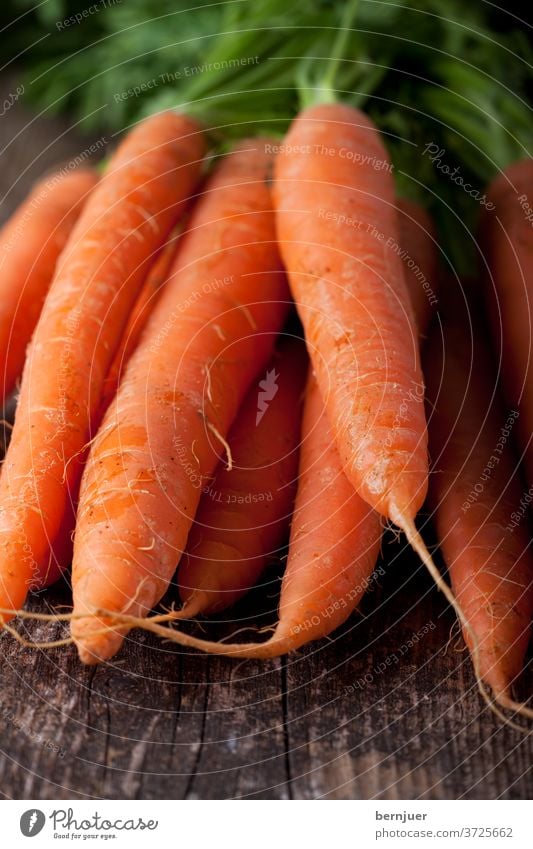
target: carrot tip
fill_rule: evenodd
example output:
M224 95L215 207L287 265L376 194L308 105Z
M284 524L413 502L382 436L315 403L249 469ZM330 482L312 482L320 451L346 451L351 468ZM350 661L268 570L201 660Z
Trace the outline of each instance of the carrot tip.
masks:
M108 660L120 650L125 634L125 629L118 630L118 625L110 623L106 624L96 617L87 616L73 621L72 626L72 638L76 646L81 662L87 665L94 665Z

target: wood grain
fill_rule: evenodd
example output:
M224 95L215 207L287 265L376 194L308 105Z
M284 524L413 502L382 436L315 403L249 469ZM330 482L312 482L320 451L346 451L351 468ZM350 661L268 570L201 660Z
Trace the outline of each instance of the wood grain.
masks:
M382 583L365 601L362 613L331 638L281 661L240 663L188 653L140 633L131 634L118 658L99 668L82 668L72 648L47 652L23 649L7 634L0 635L3 674L0 692L0 791L5 798L242 799L425 799L530 798L533 792L531 740L499 722L489 711L477 692L467 654L449 636L454 620L416 560L388 539L384 545L387 564ZM93 139L83 139L66 121L37 118L17 103L1 120L0 214L4 220L40 173L81 153ZM234 618L209 629L215 635L229 634L238 627L271 621L277 585L277 570L271 572L268 586L235 609ZM70 592L67 581L29 602L38 611L69 602ZM51 639L63 633L63 626L35 624L28 631L34 639ZM12 76L0 79L1 100L17 83ZM428 632L413 642L413 634Z

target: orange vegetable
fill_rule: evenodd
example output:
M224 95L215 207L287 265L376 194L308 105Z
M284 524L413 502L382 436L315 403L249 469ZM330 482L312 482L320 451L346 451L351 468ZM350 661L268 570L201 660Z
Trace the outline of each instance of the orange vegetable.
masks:
M1 393L2 403L9 396L21 375L28 346L53 276L57 260L89 194L97 182L97 175L90 169L82 169L63 174L55 174L39 181L24 202L0 231L0 361L2 388Z
M315 378L311 375L308 382L302 429L300 467L287 564L282 582L278 624L272 637L265 643L225 644L197 639L168 628L164 623L198 611L191 609L150 620L147 626L161 636L190 647L238 657L272 657L295 649L313 640L326 636L344 622L357 607L365 591L376 579L375 570L381 536L381 522L379 514L368 506L355 491L345 474ZM430 299L417 297L421 280L435 287L437 265L430 218L421 210L400 200L399 207L407 212L398 253L405 260L407 284L416 304L416 317L419 328L426 328L430 312ZM414 259L417 272L409 259Z
M181 243L172 274L129 365L90 452L82 484L73 561L74 614L83 617L73 621L72 630L82 661L92 663L112 656L124 639L121 633L96 634L103 622L93 614L95 607L145 616L166 590L185 546L203 489L218 463L220 451L227 453L227 465L232 465L225 438L252 380L265 367L288 309L289 295L275 239L274 218L268 183L272 162L261 140L245 141L219 165L192 214L188 230Z
M322 105L302 111L289 130L284 151L277 157L274 189L280 245L292 292L303 324L310 355L347 477L367 503L402 527L412 521L424 499L427 486L426 429L423 400L423 387L413 315L398 249L399 240L393 186L388 159L377 130L365 114L344 105Z
M412 304L416 324L420 337L424 338L431 320L431 308L437 304L437 295L439 279L436 233L433 222L429 214L421 205L403 198L397 201L400 254L403 264L405 281Z
M521 671L529 639L533 609L533 559L526 520L516 528L511 527L513 513L519 504L523 489L511 442L517 414L505 410L495 389L496 370L484 340L486 330L476 320L472 329L470 322L480 306L475 304L470 315L464 303L457 300L444 323L444 339L435 332L425 356L431 453L435 469L431 477L430 494L441 548L449 570L452 586L464 615L463 634L472 654L477 673L492 689L497 699L508 707L511 686Z
M220 643L194 637L169 627L163 623L179 618L182 613L150 617L141 626L179 644L208 652L240 658L250 657L269 658L284 654L331 632L347 618L357 605L372 579L381 541L381 524L379 514L370 508L357 494L343 472L315 379L310 377L303 419L298 487L291 528L287 566L282 581L278 624L269 640L262 643ZM131 626L142 624L125 617L117 616L117 623L124 622Z
M130 311L146 276L151 258L177 220L198 176L205 142L195 123L170 112L144 121L126 137L88 201L63 252L28 353L12 437L0 476L0 608L20 609L28 590L60 529L69 503L75 500L83 453L98 413L102 386L121 338Z
M228 436L233 464L231 472L221 463L213 480L207 483L188 539L187 550L179 569L178 579L184 607L179 613L188 617L219 611L233 604L255 584L270 559L274 556L288 533L296 486L301 420L301 403L306 373L306 352L302 342L291 340L280 345L266 371L250 389Z
M119 347L104 382L102 393L101 410L103 415L113 398L115 394L126 365L137 345L150 315L153 310L168 276L175 256L178 237L178 233L173 233L167 242L160 250L143 286L131 313Z

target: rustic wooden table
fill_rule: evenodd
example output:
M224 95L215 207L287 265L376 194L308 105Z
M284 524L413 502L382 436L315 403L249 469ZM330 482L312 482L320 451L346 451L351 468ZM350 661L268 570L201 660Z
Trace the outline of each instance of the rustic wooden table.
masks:
M454 620L417 561L389 538L384 544L384 572L379 585L365 600L362 615L353 618L341 632L284 660L235 662L185 652L135 632L120 655L110 663L96 668L81 667L72 648L47 652L23 649L7 634L1 635L2 675L0 690L0 791L5 798L126 798L423 799L532 798L531 739L498 722L478 695L468 658L460 641L449 639ZM83 152L88 145L67 122L38 118L16 103L0 120L0 170L1 216L5 219L40 173ZM217 625L214 633L229 634L237 627L264 622L264 589L239 606L231 621ZM41 611L70 600L67 582L31 600L32 607ZM63 634L61 626L36 624L28 629L35 639L48 639ZM278 576L275 567L266 579L270 607L274 607ZM17 84L6 77L0 85L0 102Z

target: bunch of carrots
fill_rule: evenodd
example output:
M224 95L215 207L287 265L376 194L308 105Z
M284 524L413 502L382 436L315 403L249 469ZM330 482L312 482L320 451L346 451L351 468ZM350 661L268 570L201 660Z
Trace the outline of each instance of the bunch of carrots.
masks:
M463 287L440 271L438 238L426 209L397 195L388 154L374 122L354 106L329 101L309 106L295 118L284 140L256 137L240 141L225 156L207 157L208 141L200 123L173 110L145 119L126 135L99 178L88 168L42 181L0 234L0 357L4 402L15 389L19 403L0 477L0 608L3 627L24 642L12 618L48 616L22 611L28 592L51 584L72 564L73 609L70 638L47 644L52 647L74 640L83 663L103 662L116 654L130 628L141 627L184 646L233 657L274 658L331 633L356 609L374 573L386 522L402 530L457 614L483 694L501 707L532 717L531 709L513 699L512 688L523 668L533 614L533 563L527 517L515 522L524 493L516 447L533 485L533 407L528 348L532 309L524 270L530 266L531 224L518 197L533 197L533 160L516 162L487 188L496 213L486 211L480 229L486 260L479 286ZM223 611L247 593L288 538L276 628L265 642L220 643L189 635L181 622ZM491 376L497 372L483 329L470 325L483 293L495 302L493 330L503 358L503 390L517 420L516 431L501 439L507 416ZM430 507L450 581L435 563L415 522L424 504ZM182 606L153 614L176 574Z

